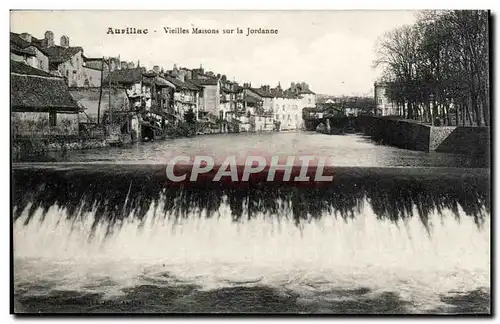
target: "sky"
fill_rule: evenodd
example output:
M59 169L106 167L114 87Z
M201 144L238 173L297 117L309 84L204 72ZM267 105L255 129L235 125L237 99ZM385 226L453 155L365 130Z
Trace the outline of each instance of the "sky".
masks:
M27 32L38 38L43 38L45 31L52 30L57 45L62 35L69 36L71 46L82 46L87 57L120 56L122 61L132 61L148 68L158 65L170 70L175 63L180 67L197 68L201 65L207 70L222 74L240 83L251 82L253 87L263 84L289 86L290 82L305 81L315 93L334 95L372 95L374 83L382 73L373 67L377 40L385 33L395 28L415 21L415 11L323 11L12 11L11 16L11 31L18 33ZM121 29L127 28L148 29L148 35L120 35L107 33L109 27ZM278 29L277 34L247 36L247 27L254 28ZM220 34L191 34L193 27L212 29L219 29ZM189 29L190 34L168 34L164 32L164 27ZM238 27L243 30L243 34L223 34L222 29L234 29Z

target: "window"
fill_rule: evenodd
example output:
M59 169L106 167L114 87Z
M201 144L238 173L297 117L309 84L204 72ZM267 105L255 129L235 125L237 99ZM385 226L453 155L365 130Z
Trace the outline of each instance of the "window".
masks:
M378 101L379 104L382 104L382 98L379 98Z
M282 110L285 111L285 105L283 103Z
M275 118L278 120L279 118L279 114L276 114Z
M312 102L311 98L309 98L308 101L309 104L313 103Z
M49 126L51 127L55 127L57 124L57 117L56 112L51 111L49 114Z

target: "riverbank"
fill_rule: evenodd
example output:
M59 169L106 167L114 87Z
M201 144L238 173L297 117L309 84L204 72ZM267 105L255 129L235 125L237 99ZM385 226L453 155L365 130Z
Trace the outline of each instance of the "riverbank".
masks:
M481 127L459 126L433 126L413 121L401 120L392 118L371 116L359 116L357 123L357 128L365 135L369 136L374 140L381 143L405 149L430 152L432 151L448 153L454 153L476 155L489 155L490 151L490 128L485 126Z
M12 141L12 154L15 159L27 155L39 155L51 152L92 149L109 147L109 143L105 139L99 138L91 139L85 138L81 138L77 136L49 136L51 137L29 138L25 137L19 138L14 138Z

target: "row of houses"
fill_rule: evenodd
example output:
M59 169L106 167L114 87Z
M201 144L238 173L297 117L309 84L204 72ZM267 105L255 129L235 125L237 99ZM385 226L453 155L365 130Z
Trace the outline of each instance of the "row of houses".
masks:
M144 133L143 126L148 127L147 133L154 137L155 129L163 130L170 125L185 121L188 115L201 123L212 124L221 131L263 131L300 129L303 125L302 108L316 106L315 94L305 82L291 83L289 88L282 88L279 82L274 88L269 85L253 86L249 83L232 82L223 74L206 71L202 66L191 69L175 65L169 70L155 66L149 70L138 63L122 61L119 57L98 58L85 56L82 46L71 46L69 36L61 35L59 44L55 44L53 32L47 31L41 39L26 33L10 33L11 80L31 80L27 82L15 81L11 87L11 99L17 100L12 111L18 114L12 120L34 119L17 128L20 132L29 130L26 124L35 129L47 123L53 133L57 125L65 120L67 132L73 133L82 122L115 124L120 129ZM54 92L66 97L65 108L59 107L57 101L50 103L50 94ZM56 90L35 94L28 88L35 84L41 89L47 89L57 84ZM21 98L30 98L32 107L23 107ZM57 118L57 114L74 114L75 118ZM37 115L32 114L34 109L41 113ZM72 124L68 126L67 120L71 120Z

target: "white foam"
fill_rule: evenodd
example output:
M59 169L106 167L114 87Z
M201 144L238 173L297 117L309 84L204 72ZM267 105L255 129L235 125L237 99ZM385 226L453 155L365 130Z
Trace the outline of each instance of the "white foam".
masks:
M68 220L66 210L52 206L42 222L42 210L36 211L33 219L25 226L29 205L14 225L15 285L41 281L50 282L54 289L60 289L105 292L109 297L121 294L122 288L135 286L142 283L176 284L175 280L199 284L204 290L237 285L266 285L294 291L306 298L314 298L316 293L365 287L372 290L367 296L388 291L394 292L420 309L431 308L441 305L439 295L455 291L467 291L490 286L490 223L488 217L480 229L461 209L459 221L446 209L443 217L436 214L430 215L431 230L429 234L417 216L399 224L377 219L366 201L360 215L348 221L328 215L299 227L290 219L259 215L252 219L237 223L231 220L229 207L223 203L219 211L220 217L209 218L193 213L186 219L174 221L174 215L156 215L152 207L142 224L130 215L109 237L105 235L108 224L102 222L91 236L94 212L78 215L77 221ZM347 298L330 293L324 299Z

